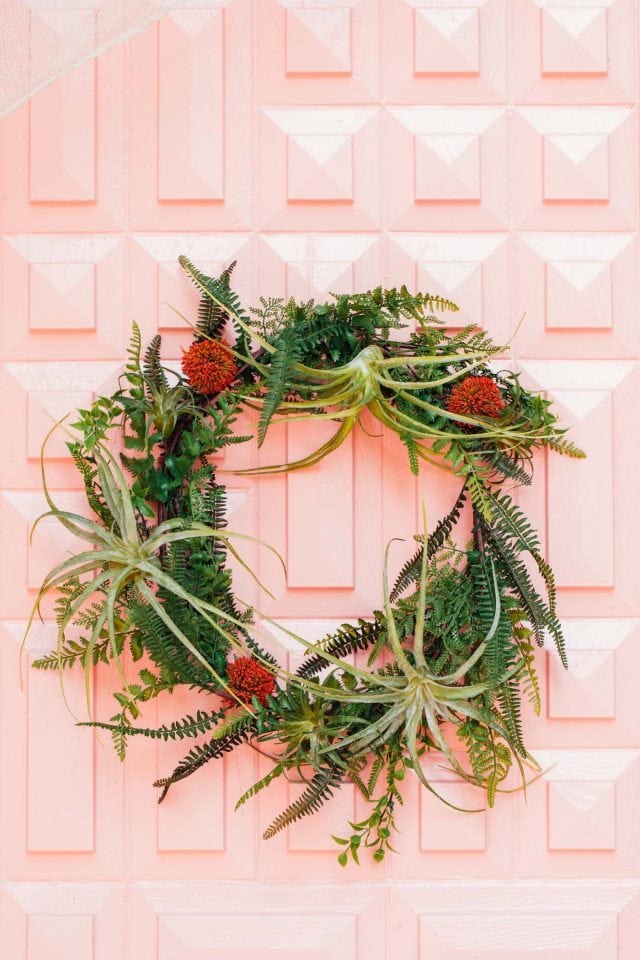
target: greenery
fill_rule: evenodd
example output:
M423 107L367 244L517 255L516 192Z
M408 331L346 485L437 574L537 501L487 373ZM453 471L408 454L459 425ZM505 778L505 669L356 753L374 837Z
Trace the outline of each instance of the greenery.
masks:
M540 712L540 690L533 650L550 638L566 663L553 574L542 553L539 537L511 497L514 487L532 482L532 453L541 446L576 457L583 454L567 441L548 401L524 388L517 374L495 369L504 348L473 327L450 335L436 313L458 309L439 297L396 289L336 296L327 304L271 299L246 312L230 286L233 264L218 278L209 278L183 258L184 268L202 294L181 376L163 367L160 336L143 351L139 329L134 325L126 366L117 391L82 410L67 431L69 451L82 479L91 518L58 509L42 479L50 515L86 543L86 549L58 564L43 581L28 627L49 591L56 594L57 645L34 666L64 672L78 664L85 670L88 702L91 669L104 664L115 667L121 678L113 717L83 722L109 731L123 760L130 737L193 742L175 770L156 782L162 801L172 786L242 744L271 758L271 768L238 799L238 807L282 777L304 784L301 794L264 831L267 839L318 808L346 783L354 784L371 810L336 841L342 866L368 852L380 862L392 848L404 778L409 774L445 803L426 773L424 760L431 754L479 792L491 806L514 764L524 785L539 772L523 741L522 702ZM443 466L461 479L460 495L430 532L425 518L394 585L388 582L388 544L382 574L383 609L312 643L286 630L306 656L293 674L261 648L253 612L235 599L229 557L249 570L240 552L242 541L257 541L226 528L226 495L211 457L229 444L250 440L236 433L238 415L245 408L257 410L257 443L282 422L334 420L334 436L308 458L244 473L300 470L329 456L359 423L365 410L402 439L413 471L425 461ZM141 725L143 704L180 687L214 698L213 705L158 728ZM464 544L452 538L464 513L470 513L472 538ZM353 653L366 652L367 665L354 664Z
M387 290L380 288L361 294L337 296L331 304L263 299L261 307L248 315L227 283L206 276L184 257L180 262L205 298L232 317L235 328L242 332L237 356L257 375L257 395L245 403L259 409L258 444L262 443L270 424L331 419L338 424L335 434L316 451L298 461L244 471L261 474L302 469L319 462L339 446L359 422L365 408L383 425L397 433L407 447L411 470L417 474L420 461L438 462L464 480L475 506L488 522L493 518L487 490L496 479L527 480L533 449L543 445L575 457L583 454L564 438L548 400L524 390L516 373L493 374L487 363L505 351L476 327L467 327L452 337L432 310L457 311L456 304L428 294L410 294L406 288ZM501 411L495 418L447 409L452 389L473 374L492 379L501 393ZM403 327L405 318L419 325L406 342L392 339L390 333ZM258 359L247 349L249 337L262 348Z

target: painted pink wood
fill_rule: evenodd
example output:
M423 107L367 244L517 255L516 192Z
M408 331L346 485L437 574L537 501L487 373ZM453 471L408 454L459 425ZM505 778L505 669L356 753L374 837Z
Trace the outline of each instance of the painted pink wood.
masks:
M638 6L619 0L191 0L155 27L61 81L2 122L0 174L0 379L3 415L0 455L0 945L9 960L247 960L261 957L354 960L636 960L640 938L640 832L636 824L640 768L638 508L638 234ZM512 348L526 381L555 400L590 456L585 463L539 458L536 485L520 495L556 568L571 664L567 675L553 653L539 655L546 703L543 717L527 719L528 741L547 771L527 796L503 795L494 809L472 817L453 813L408 782L397 857L383 866L341 871L329 835L362 813L362 802L347 789L317 817L264 844L259 833L297 788L274 787L234 814L235 799L263 768L260 757L240 751L174 791L159 809L150 782L170 768L179 754L172 745L136 743L122 768L106 741L74 727L54 676L32 675L19 689L18 652L26 618L44 568L70 546L64 533L43 524L29 553L28 526L43 507L38 461L41 438L52 420L115 384L132 318L148 337L161 330L169 356L177 359L186 335L166 303L191 313L197 302L175 263L182 251L211 271L238 257L237 282L245 301L267 296L319 297L385 282L424 287L460 302L456 325L476 320L505 343L526 311ZM277 596L263 607L312 640L336 624L379 606L382 547L397 535L390 563L397 569L410 549L422 496L434 521L456 496L457 485L435 469L411 479L397 438L358 432L334 459L306 473L251 482L230 476L231 527L267 538L288 558L288 582L267 555L246 551ZM239 447L222 460L225 468L276 462L309 449L321 432L273 430L261 451ZM52 490L65 505L79 503L79 484L62 442L53 441L46 457ZM431 772L448 799L469 806L473 796L435 764ZM186 693L150 712L152 723L198 708ZM27 656L51 645L52 607L47 603ZM113 677L96 677L96 710L108 718ZM82 678L67 676L69 704L82 716ZM239 571L238 593L255 600L252 583ZM273 647L288 645L271 629Z

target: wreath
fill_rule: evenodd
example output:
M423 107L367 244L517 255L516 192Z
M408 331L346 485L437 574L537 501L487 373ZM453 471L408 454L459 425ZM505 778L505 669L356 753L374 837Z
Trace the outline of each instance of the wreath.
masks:
M62 671L79 663L84 667L90 726L107 729L122 760L130 737L180 741L198 740L172 772L156 782L161 802L172 786L244 743L271 757L271 769L238 799L238 807L280 777L305 784L301 794L265 829L265 839L315 811L345 784L353 784L370 804L370 814L337 840L341 865L367 847L378 862L392 849L396 810L407 770L431 793L439 796L420 762L426 753L436 753L460 779L479 787L491 806L514 764L524 786L542 772L523 742L521 716L523 699L540 712L540 690L533 649L550 638L567 665L553 576L533 527L511 497L514 488L532 481L534 451L542 446L576 458L585 455L567 440L547 399L524 388L517 373L497 368L506 348L473 326L451 334L437 315L458 307L439 296L381 287L353 295L334 295L328 304L268 298L246 313L230 285L233 264L217 278L208 277L183 257L180 262L202 295L191 343L182 356L182 374L162 366L160 335L143 350L139 328L134 324L126 365L115 393L97 398L67 430L67 447L82 478L91 518L59 509L48 490L42 458L47 513L87 546L59 564L43 580L27 628L27 634L46 594L56 592L57 648L34 663L36 668ZM257 444L279 423L329 421L336 426L332 437L304 459L237 472L257 475L305 469L330 455L358 424L365 409L405 444L410 471L418 473L421 461L438 464L460 479L460 493L450 510L430 531L424 518L413 550L393 584L388 580L388 545L382 575L383 608L312 643L285 629L305 653L301 667L291 673L262 646L253 611L234 596L229 558L253 573L243 557L243 541L261 542L226 528L226 494L211 457L226 446L251 440L234 432L239 414L246 408L257 411ZM140 725L144 703L184 686L213 697L212 708L152 729ZM116 714L107 723L91 718L90 677L93 665L110 664L120 675ZM451 536L463 512L471 513L472 539L462 546ZM125 673L124 660L135 663L136 681Z

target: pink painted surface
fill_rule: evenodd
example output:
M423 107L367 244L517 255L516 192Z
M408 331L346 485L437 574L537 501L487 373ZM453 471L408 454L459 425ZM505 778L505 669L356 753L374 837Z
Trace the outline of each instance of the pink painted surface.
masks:
M624 0L194 0L149 31L58 83L4 121L1 133L1 340L0 550L0 953L9 960L383 960L636 960L640 938L640 697L640 581L637 564L639 419L637 6ZM476 319L504 341L526 311L513 351L527 381L555 399L590 458L584 463L539 459L536 485L522 496L557 572L572 670L564 674L553 654L540 656L546 715L527 721L528 742L548 770L528 796L502 796L495 809L473 818L451 813L409 783L397 858L380 868L340 871L329 836L360 811L359 800L347 789L316 818L265 844L259 831L288 798L278 786L234 815L234 800L259 772L255 755L240 752L175 790L158 810L151 781L176 761L174 746L134 743L126 766L119 765L108 745L75 728L53 677L30 674L24 692L18 687L17 654L24 623L43 571L69 545L59 530L43 525L31 554L26 547L29 524L42 509L37 453L49 422L115 382L133 317L148 337L161 330L169 356L177 357L184 335L166 302L191 312L197 302L175 266L181 252L214 271L237 256L241 295L319 296L385 282L421 286L459 301L461 323ZM232 525L270 540L289 560L288 583L260 556L261 575L276 588L266 612L292 621L309 639L379 604L382 549L388 537L412 535L420 492L436 518L455 496L450 480L434 471L411 480L395 438L358 435L332 461L288 479L232 480ZM61 442L49 447L49 480L61 502L76 504L79 484ZM301 454L314 437L274 430L259 457L265 463ZM443 793L466 805L468 789L435 769ZM161 705L158 720L196 707L187 694ZM109 677L96 678L97 709L109 716ZM51 644L51 623L34 629L30 652ZM80 708L82 679L68 678L69 699ZM234 464L255 464L256 450L234 450Z

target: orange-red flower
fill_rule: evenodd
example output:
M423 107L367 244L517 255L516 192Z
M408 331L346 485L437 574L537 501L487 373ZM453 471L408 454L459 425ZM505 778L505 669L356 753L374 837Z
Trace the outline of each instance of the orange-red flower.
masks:
M230 661L227 666L227 678L230 689L242 702L251 702L253 696L257 697L258 701L264 706L267 702L267 696L273 693L275 686L275 677L269 670L252 657L246 656Z
M236 376L238 368L232 355L226 347L218 341L210 340L195 341L183 355L182 360L182 368L191 386L199 393L207 395L215 394L226 388Z
M452 390L446 403L446 408L449 412L471 417L485 417L494 419L499 417L505 403L499 387L491 378L484 376L469 376L455 385ZM460 428L469 431L475 429L473 425L459 422Z

